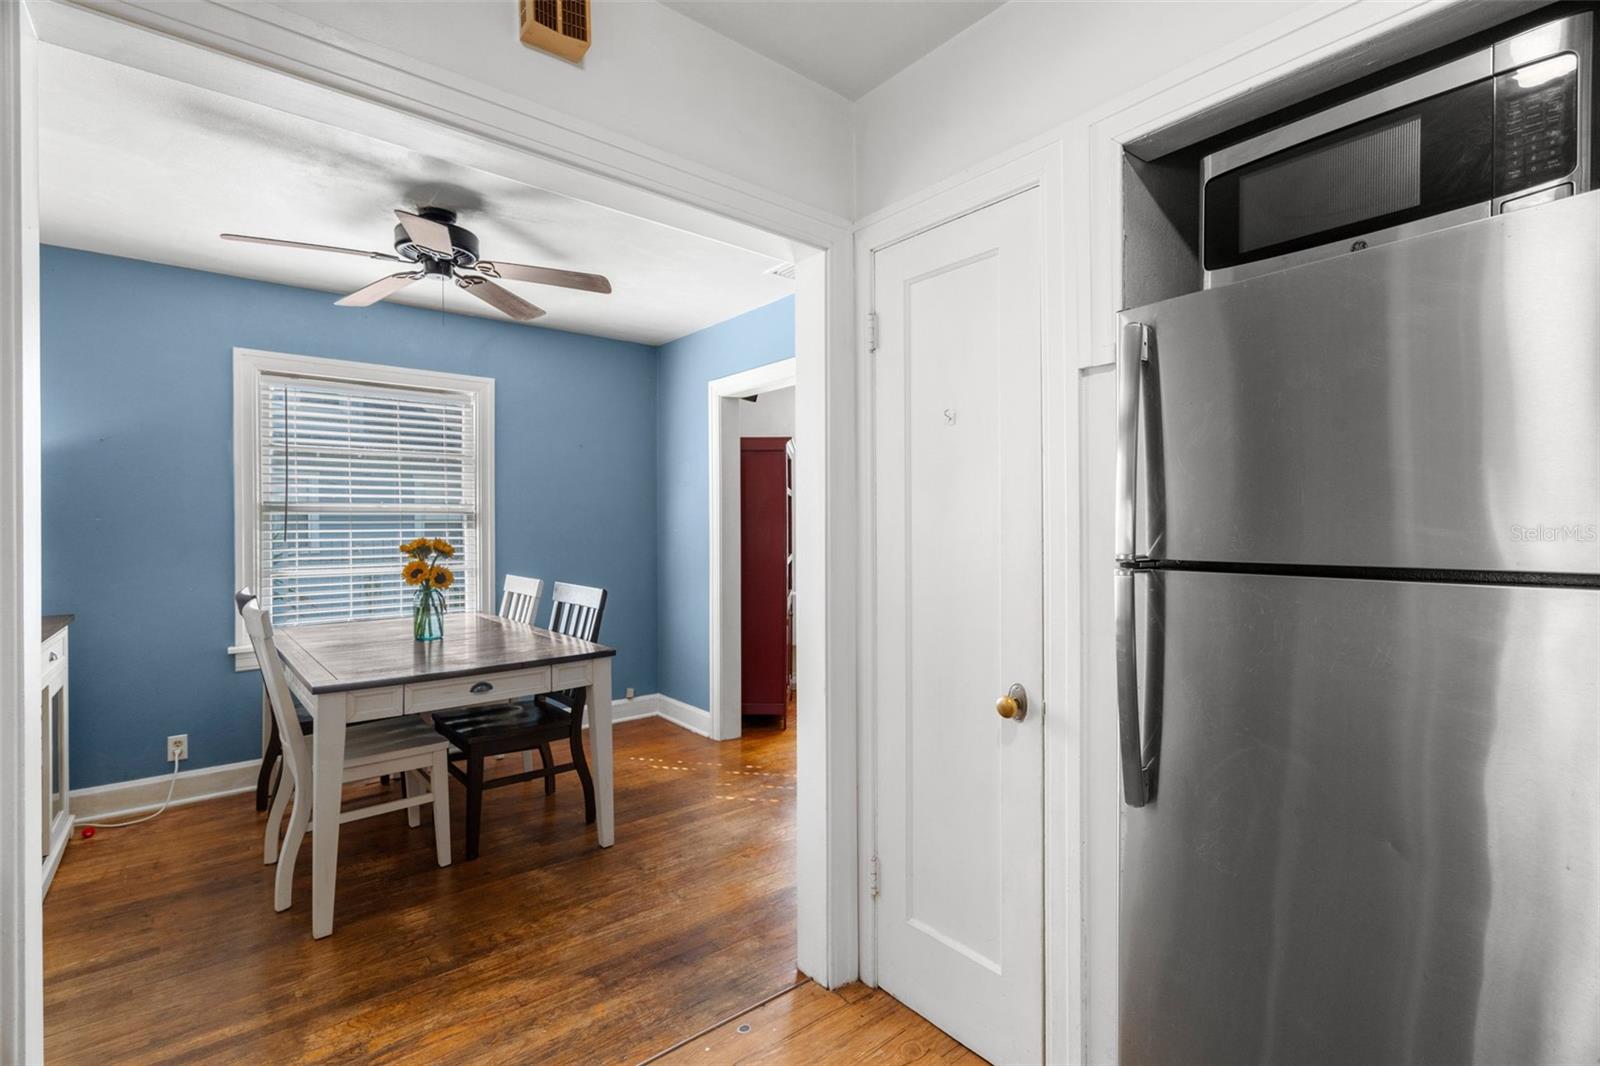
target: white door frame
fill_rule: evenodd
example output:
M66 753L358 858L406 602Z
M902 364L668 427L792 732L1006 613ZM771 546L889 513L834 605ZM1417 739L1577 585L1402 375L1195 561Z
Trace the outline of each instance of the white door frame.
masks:
M1047 1063L1116 1062L1119 825L1114 694L1107 665L1094 659L1110 621L1088 615L1091 583L1109 579L1110 560L1088 557L1081 549L1093 524L1109 521L1111 500L1083 498L1081 468L1093 443L1080 440L1080 381L1113 361L1117 318L1122 301L1122 160L1124 145L1187 118L1237 107L1263 108L1263 86L1309 94L1363 72L1357 62L1329 62L1354 47L1373 46L1361 60L1420 52L1518 14L1533 3L1495 5L1469 0L1349 0L1313 5L856 223L857 306L871 309L873 252L1035 184L1042 190L1045 233L1046 732L1045 795L1045 1051ZM857 704L865 707L873 685L872 371L865 315L858 330L858 472L861 596L856 627L862 638ZM868 871L876 832L873 722L865 713L860 719L858 863ZM863 980L875 984L873 905L866 877L858 888Z
M0 780L0 1063L35 1063L43 1060L41 796L39 786L41 760L40 695L40 464L38 244L35 102L35 38L26 10L14 4L0 4L0 547Z
M796 385L796 359L789 358L709 381L707 396L709 475L710 628L709 632L710 718L711 739L719 741L739 738L742 730L742 586L740 524L740 458L738 405L745 398ZM797 444L795 465L801 463Z
M268 4L136 4L107 0L31 0L28 8L41 40L402 144L415 142L421 125L430 151L466 164L796 262L796 431L809 443L807 460L796 468L797 674L808 727L797 736L797 964L803 972L830 988L855 979L859 960L856 924L856 540L854 347L851 239L848 221L690 161L629 140L463 77L431 78L406 56L329 39L304 18ZM38 632L37 582L31 604L12 604L0 590L1 625L24 640ZM0 533L38 520L38 504L0 498ZM38 905L6 897L7 915L38 937ZM7 474L23 469L22 457L0 443ZM28 752L8 746L0 755L10 773ZM16 552L17 564L37 572L37 551ZM0 162L14 176L17 162L0 147ZM0 1029L15 1033L9 1004ZM23 402L37 425L37 396ZM38 996L37 967L28 992ZM0 862L9 865L17 856L7 849ZM0 671L16 669L0 655Z

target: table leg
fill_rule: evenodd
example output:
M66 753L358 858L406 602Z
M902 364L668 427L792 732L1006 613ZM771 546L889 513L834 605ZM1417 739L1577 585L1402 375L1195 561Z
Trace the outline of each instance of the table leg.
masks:
M312 931L315 938L326 937L332 933L337 865L348 697L341 693L318 696L313 734L312 881Z
M592 771L596 804L598 842L601 847L611 847L614 841L611 660L607 657L593 660L593 681L589 689L590 737L594 755Z

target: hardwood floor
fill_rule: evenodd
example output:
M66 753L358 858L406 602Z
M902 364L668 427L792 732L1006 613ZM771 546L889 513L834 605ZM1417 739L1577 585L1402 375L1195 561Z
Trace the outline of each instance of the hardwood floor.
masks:
M715 744L653 718L616 726L616 847L599 851L571 775L547 798L537 782L495 790L485 800L482 857L461 862L462 790L452 792L456 865L436 868L428 822L411 831L400 814L350 824L343 828L335 933L320 943L310 937L309 850L301 856L292 910L272 912L272 869L260 863L262 819L248 794L172 810L148 824L72 842L45 905L46 1052L53 1063L366 1061L636 1063L794 983L794 731L762 730L737 743ZM870 1040L920 1039L879 994L834 994L811 986L760 1009L762 1025L788 1026L851 1050ZM513 756L498 764L509 774L522 766ZM817 1050L803 1061L835 1061Z
M885 1063L930 1065L938 1063L981 1064L985 1061L884 992L856 983L833 992L809 981L651 1060L652 1066L725 1066L753 1064Z

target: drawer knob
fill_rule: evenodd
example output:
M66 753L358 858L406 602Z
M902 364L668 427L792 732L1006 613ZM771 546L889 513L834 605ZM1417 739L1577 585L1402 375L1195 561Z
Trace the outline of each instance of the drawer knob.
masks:
M59 660L59 652L52 651L49 655L49 661L52 662Z
M481 681L471 686L469 691L475 694L479 694L491 691L493 687L492 683L485 681Z

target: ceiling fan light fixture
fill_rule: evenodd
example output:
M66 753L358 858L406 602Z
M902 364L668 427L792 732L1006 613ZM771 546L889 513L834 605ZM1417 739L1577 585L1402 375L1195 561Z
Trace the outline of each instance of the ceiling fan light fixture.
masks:
M478 236L458 224L454 211L431 206L393 212L399 222L394 231L394 254L236 234L220 234L224 240L298 249L325 251L395 262L418 268L384 277L336 301L339 306L369 306L422 278L445 278L516 321L533 321L547 312L493 282L489 278L536 283L603 294L612 292L610 282L604 276L556 268L480 260ZM478 273L465 274L460 271L476 269Z
M456 213L441 208L425 207L414 213L397 210L395 214L399 220L394 232L394 247L398 256L407 261L422 263L431 260L471 268L478 262L480 245L475 234L456 224Z

